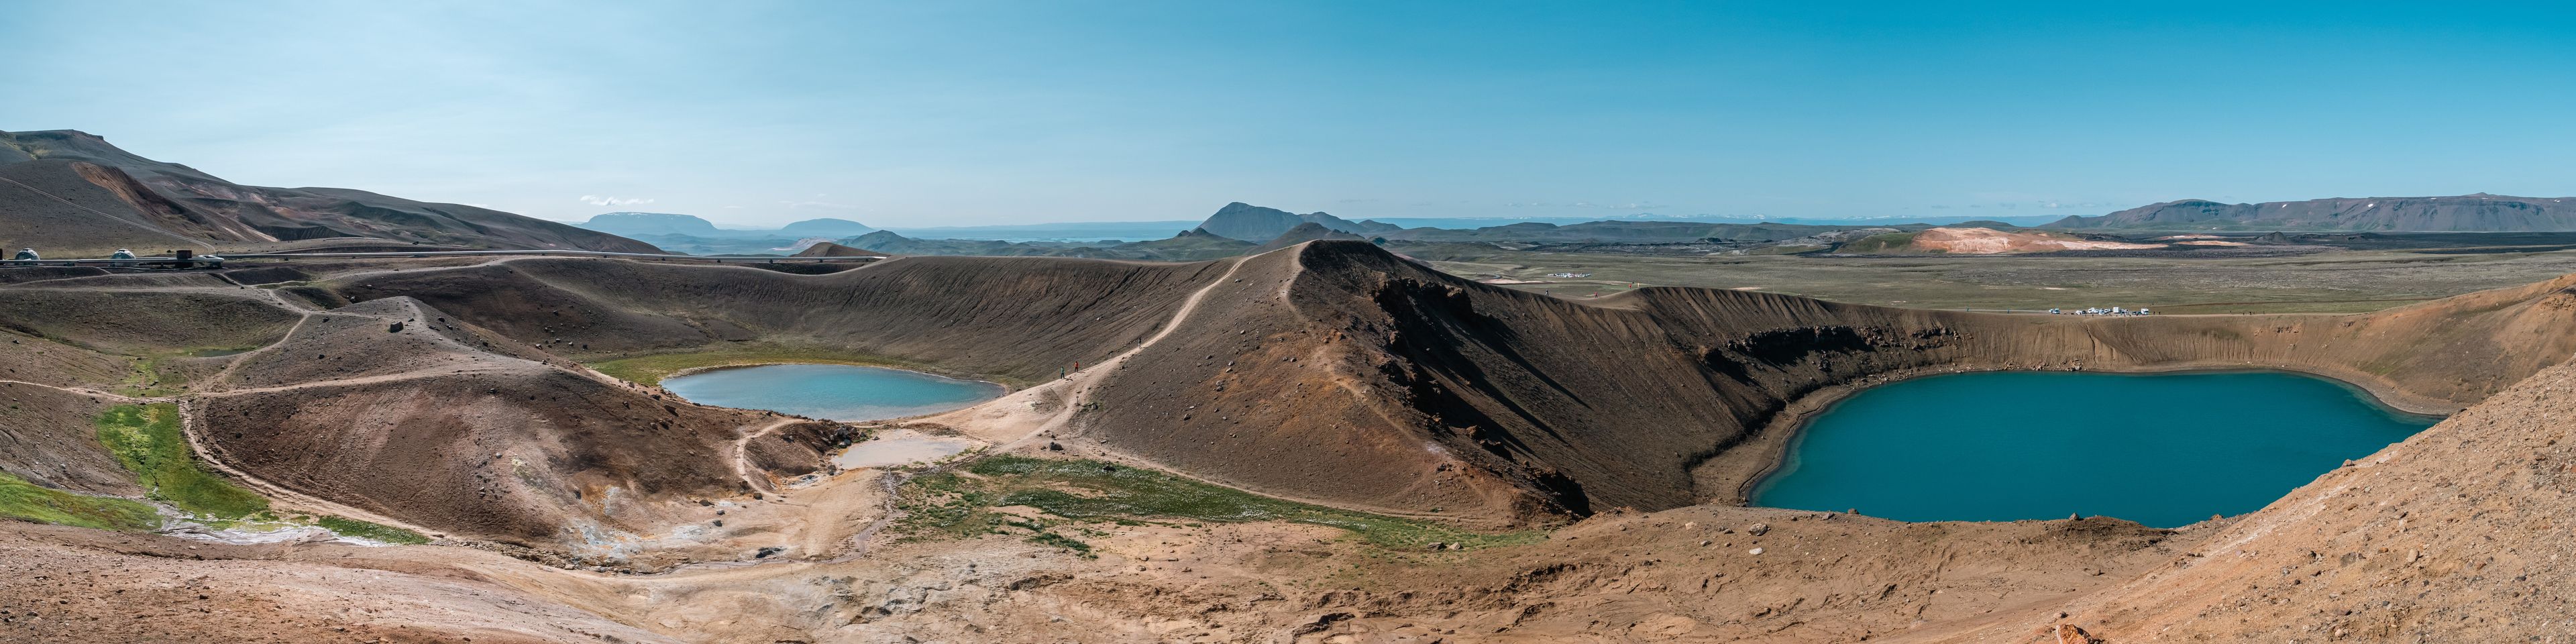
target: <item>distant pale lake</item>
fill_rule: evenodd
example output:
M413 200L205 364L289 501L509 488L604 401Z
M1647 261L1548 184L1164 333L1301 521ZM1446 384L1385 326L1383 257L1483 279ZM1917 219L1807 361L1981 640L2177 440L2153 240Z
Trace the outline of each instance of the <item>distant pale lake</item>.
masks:
M966 407L1003 395L1005 388L991 383L957 379L906 370L843 365L783 364L711 370L662 380L661 386L685 399L699 404L773 411L841 421L879 420L942 412Z
M2433 425L2439 418L2398 413L2341 382L2276 371L2130 375L2081 372L1991 372L1941 375L1905 380L1858 392L1815 417L1794 442L1780 468L1755 488L1752 505L1836 512L1855 508L1865 515L1909 521L2061 519L2072 513L2113 516L2161 528L2257 510L2348 460L2363 457Z

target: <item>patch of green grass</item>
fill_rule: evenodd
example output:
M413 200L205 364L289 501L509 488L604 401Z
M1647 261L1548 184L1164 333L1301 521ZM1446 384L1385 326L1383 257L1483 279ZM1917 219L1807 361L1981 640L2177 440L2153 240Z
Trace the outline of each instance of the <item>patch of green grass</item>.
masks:
M1087 543L1051 532L1040 532L1027 539L1031 543L1062 548L1086 555L1091 554L1091 546Z
M1537 531L1490 533L1462 529L1434 522L1385 516L1287 501L1153 471L1086 460L1056 460L1004 455L984 458L966 466L965 475L943 473L921 476L908 483L905 490L906 528L963 536L996 532L1012 523L988 508L1025 505L1063 518L1114 523L1159 519L1217 523L1283 521L1340 527L1362 542L1389 549L1420 550L1433 543L1457 543L1469 548L1530 542L1544 537Z
M709 351L639 356L589 363L590 367L604 374L647 386L655 386L664 378L684 370L726 366L782 363L805 364L834 364L887 367L937 373L936 369L924 363L887 356L830 349L762 344L750 344ZM1016 387L1027 386L1027 382L1004 378L1003 383Z
M107 409L96 421L98 439L157 498L187 512L209 517L241 517L268 509L268 500L204 470L196 461L180 427L180 412L175 404L161 403L147 405L123 405Z
M355 537L390 543L410 545L428 544L430 539L416 532L369 522L329 515L323 515L316 518L315 524L344 536Z
M174 395L183 391L186 379L184 374L171 368L165 361L170 356L152 355L133 362L134 373L126 375L119 392L131 396L165 396Z
M993 497L982 482L971 482L953 473L935 472L914 477L907 481L896 505L906 514L896 523L903 530L918 533L936 533L959 537L998 533L1008 520L1008 516L985 511L994 506Z
M86 495L41 487L11 475L0 473L0 515L44 523L123 531L147 531L159 528L160 518L151 506L127 499Z

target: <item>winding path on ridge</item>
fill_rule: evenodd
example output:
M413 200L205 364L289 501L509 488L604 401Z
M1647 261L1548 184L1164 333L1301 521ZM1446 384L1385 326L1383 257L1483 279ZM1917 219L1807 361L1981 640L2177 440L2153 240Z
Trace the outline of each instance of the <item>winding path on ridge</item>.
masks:
M1007 451L1024 446L1056 430L1069 427L1082 405L1107 376L1116 371L1128 360L1161 342L1179 329L1188 318L1196 312L1208 295L1231 280L1243 264L1254 256L1230 258L1227 270L1208 284L1191 293L1157 332L1127 351L1071 374L1064 379L1028 389L975 407L921 419L928 422L989 428L1005 435L1016 433L1017 437L997 442L994 451ZM1033 421L1023 414L1006 412L996 416L993 409L1035 409L1039 400L1050 396L1058 401L1055 411ZM1011 425L1022 425L1026 427L1013 433Z

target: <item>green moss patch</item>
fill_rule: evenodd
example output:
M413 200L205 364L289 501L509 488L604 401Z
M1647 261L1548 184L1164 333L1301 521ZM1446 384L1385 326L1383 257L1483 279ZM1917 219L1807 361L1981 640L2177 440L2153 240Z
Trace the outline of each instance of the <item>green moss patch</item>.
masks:
M127 499L86 495L41 487L11 475L0 473L0 515L35 522L122 531L148 531L160 527L160 518L151 506Z
M1543 533L1532 531L1489 533L1462 529L1434 522L1349 511L1277 499L1153 471L1087 460L1054 460L1005 455L985 458L967 465L962 472L925 474L906 483L900 503L907 514L901 525L918 533L960 536L1010 532L1010 528L1034 529L1033 541L1079 550L1037 526L1033 528L991 507L1030 506L1050 515L1078 521L1124 523L1146 520L1228 523L1279 521L1323 525L1343 529L1362 542L1389 549L1420 550L1434 543L1453 543L1468 548L1531 542L1543 538Z
M315 524L343 536L354 537L395 544L418 545L429 543L430 539L416 532L369 522L335 516L324 515L316 518Z
M195 459L181 431L179 410L175 404L161 403L149 405L122 405L108 409L96 421L98 439L127 469L135 473L152 497L188 512L207 517L241 517L268 509L268 500L204 470Z

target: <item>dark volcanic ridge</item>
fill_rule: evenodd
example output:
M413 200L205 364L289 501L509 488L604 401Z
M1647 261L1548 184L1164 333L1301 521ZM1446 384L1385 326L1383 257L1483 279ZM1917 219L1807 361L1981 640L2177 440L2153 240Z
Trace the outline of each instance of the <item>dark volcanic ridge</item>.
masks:
M600 232L474 206L424 202L342 188L274 188L235 184L187 166L151 160L128 153L89 133L62 131L0 133L0 212L0 240L17 247L37 247L57 257L103 257L118 247L147 252L173 248L224 250L265 247L281 242L346 238L378 240L400 245L429 244L501 249L559 249L659 253L652 245Z
M2047 225L2052 228L2078 229L2211 230L2291 230L2457 232L2517 232L2576 231L2576 198L2514 197L2479 193L2470 195L2435 197L2328 198L2303 201L2228 204L2197 199L2165 202L2098 216L2071 216Z

